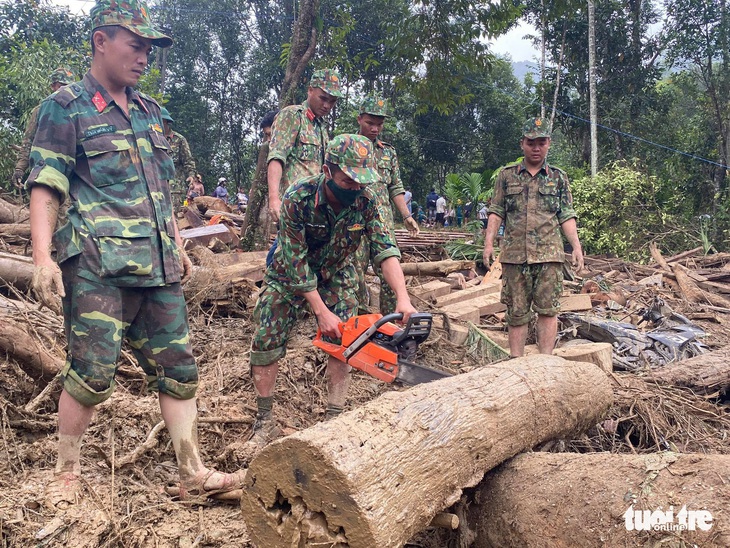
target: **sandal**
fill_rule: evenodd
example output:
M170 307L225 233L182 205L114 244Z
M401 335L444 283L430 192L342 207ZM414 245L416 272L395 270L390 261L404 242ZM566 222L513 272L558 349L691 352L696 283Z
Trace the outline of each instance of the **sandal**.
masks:
M64 510L73 505L78 503L82 488L82 480L80 476L72 472L64 472L62 473L54 473L54 477L46 486L44 494L44 502L46 506L53 510Z
M243 493L242 488L246 475L247 470L241 470L229 474L218 471L214 469L210 469L185 482L180 482L177 495L181 501L192 502L207 502L209 499L238 502L241 498ZM204 484L215 474L222 474L225 478L222 487L212 489L207 489Z

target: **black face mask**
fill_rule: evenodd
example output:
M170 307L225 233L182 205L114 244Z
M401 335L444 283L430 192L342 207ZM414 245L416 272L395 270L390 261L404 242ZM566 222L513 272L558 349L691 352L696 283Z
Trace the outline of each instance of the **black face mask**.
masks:
M351 206L362 192L362 189L358 190L352 190L340 188L332 179L328 179L326 182L328 188L343 207L347 207Z

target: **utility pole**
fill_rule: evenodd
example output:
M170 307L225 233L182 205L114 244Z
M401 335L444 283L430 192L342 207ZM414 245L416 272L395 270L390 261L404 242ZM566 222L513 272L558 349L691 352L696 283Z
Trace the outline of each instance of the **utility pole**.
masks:
M595 177L598 170L597 135L597 109L596 86L596 61L595 56L596 52L595 29L595 5L594 0L588 0L588 37L589 71L588 75L589 83L590 129L591 167L591 176Z

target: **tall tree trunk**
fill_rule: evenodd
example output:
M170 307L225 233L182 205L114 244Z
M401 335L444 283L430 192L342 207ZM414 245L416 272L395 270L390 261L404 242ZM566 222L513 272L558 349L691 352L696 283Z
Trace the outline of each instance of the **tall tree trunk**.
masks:
M588 0L588 40L589 62L589 74L588 72L589 86L590 122L591 164L591 176L595 177L598 170L597 135L597 114L596 79L596 57L595 24L595 5L594 0Z
M562 65L564 58L565 44L566 40L567 28L566 23L564 18L563 23L563 28L561 45L558 63L556 73L556 80L551 115L550 121L551 127L554 127L554 121L556 113L561 81L561 77Z
M269 248L270 222L268 211L268 191L266 162L269 150L269 144L264 142L259 149L256 171L249 194L249 200L241 230L240 247L246 251L262 250Z

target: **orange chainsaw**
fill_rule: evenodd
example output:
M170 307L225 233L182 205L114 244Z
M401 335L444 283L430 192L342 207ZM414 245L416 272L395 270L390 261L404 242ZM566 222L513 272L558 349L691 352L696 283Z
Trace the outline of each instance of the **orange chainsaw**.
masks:
M428 338L432 325L432 315L427 313L412 313L406 326L402 328L391 322L402 319L402 313L396 313L383 316L379 314L368 314L355 316L340 324L341 344L330 343L323 340L319 329L313 344L339 360L380 380L391 383L397 381L406 384L413 385L449 377L451 374L415 364L410 361L415 355L419 344Z

